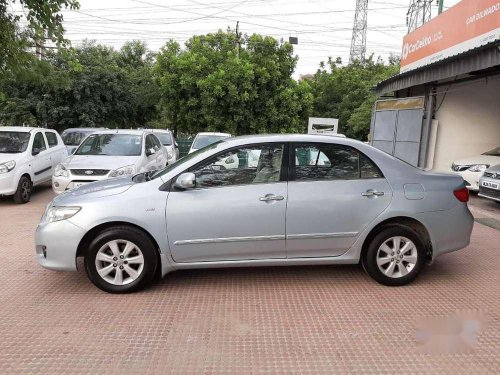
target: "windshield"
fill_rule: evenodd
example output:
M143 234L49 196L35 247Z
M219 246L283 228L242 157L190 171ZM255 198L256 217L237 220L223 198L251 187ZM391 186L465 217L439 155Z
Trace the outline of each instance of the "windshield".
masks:
M0 153L22 153L27 149L30 137L30 133L26 132L20 132L0 131Z
M162 144L162 145L167 146L173 145L172 144L172 138L170 134L168 133L155 133L157 132L153 133L156 135Z
M142 148L142 140L140 135L120 134L92 134L82 143L75 153L75 155L95 155L118 156L140 156Z
M226 138L228 138L228 136L224 135L198 135L195 139L192 146L190 147L193 149L200 149L214 143Z
M500 156L500 147L498 147L496 148L491 150L484 153L483 154L483 155L496 156Z
M77 146L84 140L86 136L92 133L92 131L86 131L88 132L80 131L66 131L62 133L62 138L65 145L70 146Z
M195 151L180 159L174 163L170 164L163 169L153 172L149 177L149 179L154 179L164 175L173 169L178 167L188 162L195 157L212 149L217 147L217 145L222 141L218 141L211 144L201 149Z

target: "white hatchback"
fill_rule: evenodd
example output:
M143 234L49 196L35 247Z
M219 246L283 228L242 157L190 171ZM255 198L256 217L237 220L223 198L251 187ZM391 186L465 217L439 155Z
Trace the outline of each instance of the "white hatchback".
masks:
M66 148L59 134L54 130L38 128L16 127L0 127L0 195L7 196L13 196L15 203L27 203L30 199L33 187L45 182L50 181L54 168L66 158L67 154Z
M88 136L73 154L65 161L57 166L52 177L52 185L54 192L58 194L89 183L106 179L161 169L168 165L167 151L156 136L151 131L139 130L106 130L96 132Z

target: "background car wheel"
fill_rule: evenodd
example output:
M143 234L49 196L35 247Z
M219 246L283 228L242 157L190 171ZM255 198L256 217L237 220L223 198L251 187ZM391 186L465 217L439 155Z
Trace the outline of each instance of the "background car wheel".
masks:
M426 251L422 241L416 232L405 226L394 225L386 227L373 238L362 260L363 266L367 273L374 279L382 284L392 286L398 286L407 284L413 280L420 272L425 264Z
M27 177L26 176L22 176L19 181L17 189L14 195L14 199L15 203L20 204L24 204L28 202L29 202L32 192L32 188L33 188L31 180Z
M102 290L111 293L127 293L139 290L149 285L153 280L158 263L155 245L145 233L133 227L120 226L106 229L97 236L91 243L85 256L85 268L88 276L92 283Z

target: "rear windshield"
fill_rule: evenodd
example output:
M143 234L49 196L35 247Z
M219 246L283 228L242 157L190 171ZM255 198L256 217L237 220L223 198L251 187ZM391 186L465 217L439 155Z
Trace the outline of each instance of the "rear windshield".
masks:
M197 136L192 146L193 149L200 149L214 143L224 139L229 137L228 136L218 135L201 135Z
M168 133L155 133L157 132L153 133L156 135L162 144L162 145L167 146L173 145L172 144L172 138L170 134Z
M75 155L95 155L118 156L140 156L142 149L142 138L140 135L120 134L92 134L82 143L75 153Z
M66 131L62 133L62 138L65 145L72 146L78 146L85 138L87 136L93 132L91 131L86 131L88 132L80 131Z
M483 155L494 156L500 156L500 147L498 147L494 149L486 152L484 153L483 154Z
M0 131L0 153L22 153L27 149L30 137L30 133L26 132L18 132Z

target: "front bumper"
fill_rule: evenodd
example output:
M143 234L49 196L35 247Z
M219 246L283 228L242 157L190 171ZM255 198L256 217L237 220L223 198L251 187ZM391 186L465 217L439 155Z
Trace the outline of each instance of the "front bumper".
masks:
M68 219L50 223L41 223L36 230L35 239L36 251L39 263L42 267L53 270L72 271L76 271L76 256L78 245L85 234L86 230L72 223Z
M0 195L12 195L16 193L17 187L18 182L16 177L12 170L9 172L0 174Z
M464 180L468 189L472 191L476 191L476 193L479 189L479 180L483 172L473 172L467 170L458 172L453 172L461 176Z
M496 189L492 187L496 187L494 186L500 187L500 179L495 179L487 177L482 177L480 181L479 193L478 195L482 197L500 202L500 189ZM489 183L489 187L482 186L483 182L485 182Z
M85 184L98 181L104 180L109 178L108 175L100 176L77 176L70 174L70 177L58 177L52 176L52 187L54 192L58 195L66 191L71 190L79 186L79 184Z

